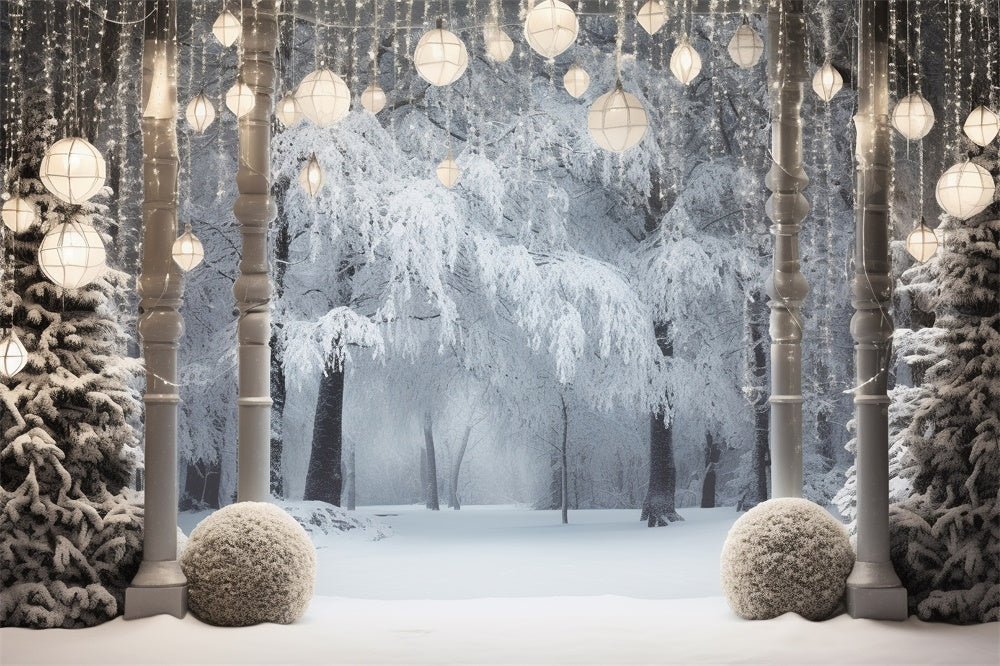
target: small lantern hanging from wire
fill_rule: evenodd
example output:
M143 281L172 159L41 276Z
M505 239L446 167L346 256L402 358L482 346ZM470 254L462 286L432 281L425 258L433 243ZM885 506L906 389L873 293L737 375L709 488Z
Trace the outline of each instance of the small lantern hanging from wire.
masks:
M192 225L185 223L185 232L175 240L172 246L172 258L179 268L186 272L191 270L201 263L204 257L204 250L202 242L192 233Z
M995 184L991 173L979 165L970 161L954 165L946 170L938 180L936 186L936 198L938 203L946 213L963 221L978 214L987 208L992 201L995 193Z
M103 242L95 228L88 223L77 221L72 221L56 225L44 235L38 251L38 261L43 274L56 285L69 289L80 288L96 280L105 271L106 252Z
M301 121L303 114L295 97L294 93L288 92L276 103L275 114L278 119L285 128L291 127Z
M931 258L935 253L939 244L937 236L934 230L926 225L922 219L921 222L907 237L906 242L906 249L918 262L924 262Z
M240 79L226 92L226 106L237 118L241 118L249 114L254 108L256 102L256 98L252 89Z
M597 98L590 108L588 114L588 128L593 139L598 146L606 150L622 152L638 144L645 135L648 128L648 116L641 102L633 95L625 91L619 78L612 90Z
M670 67L671 71L678 81L685 85L689 84L697 77L701 70L702 66L702 60L696 49L690 44L689 37L685 34L673 52L670 59Z
M39 217L39 213L37 205L25 198L15 195L3 202L2 209L2 219L5 226L15 233L23 233L38 221Z
M189 102L186 108L186 118L188 123L193 129L199 133L204 132L212 123L216 116L214 106L209 98L202 91Z
M843 88L843 78L839 71L828 60L815 72L812 82L812 86L814 91L823 101L828 102Z
M445 187L450 188L454 186L458 180L460 174L460 170L457 164L453 158L451 150L449 149L444 160L439 163L435 170L436 177Z
M571 96L575 98L581 97L589 87L590 81L590 75L578 64L574 63L567 71L563 78L564 87Z
M0 336L0 377L8 379L13 377L27 366L28 354L26 349L18 337L13 328L4 332L4 335Z
M933 109L927 100L918 93L911 93L899 101L894 108L892 114L892 123L894 128L903 136L909 140L917 140L926 136L932 128L935 121L935 115Z
M39 168L39 176L44 186L59 199L69 204L81 204L92 198L103 188L106 178L106 163L100 152L84 138L72 137L57 141L46 150Z
M524 31L527 42L534 51L546 58L554 58L568 49L576 40L579 29L579 23L575 12L570 6L561 0L542 0L529 9L525 19Z
M325 177L324 172L315 154L313 152L306 164L300 173L299 181L303 189L309 196L313 197L317 196L324 183Z
M978 106L968 116L963 127L965 133L972 142L981 147L987 146L995 139L1000 131L1000 117L987 106Z
M666 12L661 0L648 0L637 12L636 19L640 26L650 35L652 35L659 31L666 22L667 18Z
M743 21L728 44L728 52L732 59L740 68L747 69L754 67L760 60L764 50L764 44L761 38L750 25L748 19L744 16Z
M435 86L445 86L455 82L464 74L468 64L468 54L464 42L454 33L444 29L439 19L437 28L429 31L422 36L416 46L413 58L417 72L425 81Z
M483 35L486 52L489 58L495 62L502 63L509 59L513 52L514 44L511 38L500 26L498 18L494 16L489 19L484 26L483 31Z
M386 94L382 88L377 83L373 82L362 92L360 98L362 106L371 113L376 114L380 112L385 106L387 102Z
M242 31L242 27L238 18L228 10L224 10L217 18L213 24L212 30L215 37L223 46L227 47L231 46L240 38Z
M328 69L321 68L306 75L299 84L295 94L300 109L307 119L317 126L323 127L340 121L349 113L351 98L350 90L342 78Z

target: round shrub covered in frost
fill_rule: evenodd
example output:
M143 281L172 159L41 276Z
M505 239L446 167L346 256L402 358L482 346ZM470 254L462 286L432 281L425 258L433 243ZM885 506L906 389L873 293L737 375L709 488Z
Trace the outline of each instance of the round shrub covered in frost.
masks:
M225 626L244 626L267 622L289 624L302 616L312 596L316 577L316 556L314 547L303 528L283 510L269 503L243 502L222 508L207 517L192 531L179 562L189 584L189 609L200 619L210 624Z
M777 498L759 504L737 520L728 533L721 556L722 587L730 605L737 614L746 619L771 619L787 612L794 612L809 620L824 620L834 613L845 591L847 578L853 566L855 557L846 529L822 507L805 499L793 498Z

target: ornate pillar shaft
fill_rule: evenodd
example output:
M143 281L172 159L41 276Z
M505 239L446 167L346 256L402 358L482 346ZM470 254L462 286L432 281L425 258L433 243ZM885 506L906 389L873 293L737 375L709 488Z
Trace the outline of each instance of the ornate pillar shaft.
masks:
M275 0L242 0L243 81L253 90L256 100L254 109L239 121L239 166L236 180L239 192L233 211L240 224L243 253L239 277L234 286L234 294L240 314L238 325L239 396L238 401L238 501L270 501L270 322L271 287L269 273L267 233L269 224L276 217L276 205L270 194L270 146L271 116L276 78L273 60L277 41Z
M177 423L179 398L177 390L177 351L184 324L179 312L183 288L181 272L172 260L172 246L177 234L177 192L178 152L175 128L177 116L176 81L176 0L154 0L148 3L143 59L143 106L142 129L144 164L143 245L139 293L141 298L138 330L142 340L146 371L144 434L145 455L144 550L141 566L125 595L125 618L131 619L164 613L184 617L187 603L187 582L176 559L178 485L177 480Z
M856 385L854 393L857 427L857 560L848 580L847 603L849 613L854 617L903 620L907 617L906 593L892 567L889 550L888 495L888 414L887 377L893 325L889 311L892 288L889 251L890 221L889 191L891 162L891 137L889 123L888 59L889 5L886 1L864 0L860 4L858 70L858 112L855 117L856 139L857 200L852 303L855 310L851 323L851 332L855 342Z
M772 223L771 232L774 237L773 271L766 284L770 307L771 365L770 434L772 497L800 497L802 493L802 422L801 355L802 324L800 308L808 290L799 262L798 237L802 221L808 213L809 204L802 192L809 182L802 165L802 129L800 111L805 83L807 79L806 26L802 0L772 0L768 7L768 73L772 110L772 165L765 182L772 193L766 204L766 212Z

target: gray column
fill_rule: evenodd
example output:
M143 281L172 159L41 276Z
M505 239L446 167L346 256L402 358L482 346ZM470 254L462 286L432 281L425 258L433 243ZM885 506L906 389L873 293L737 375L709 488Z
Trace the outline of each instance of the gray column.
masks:
M848 612L854 617L903 621L907 616L906 592L894 571L889 554L888 495L888 418L887 375L893 325L888 309L892 290L889 249L890 222L889 193L891 158L888 79L888 41L889 7L886 1L862 0L859 21L858 112L854 119L856 127L857 199L852 303L856 311L851 322L851 332L855 342L856 385L855 396L857 431L857 560L848 580L847 597Z
M806 26L802 0L775 0L768 7L768 74L772 111L772 165L765 182L772 193L766 204L766 213L772 222L771 231L774 237L773 271L766 284L770 307L771 363L770 434L772 497L802 497L802 422L801 355L802 324L800 308L809 288L800 269L798 239L801 223L808 213L809 204L802 192L809 182L802 165L802 128L800 112L805 82L808 78L808 54L805 47Z
M176 132L176 0L155 0L147 3L146 33L143 56L143 106L142 129L144 164L143 244L141 273L138 288L141 300L138 324L146 367L145 416L144 420L145 472L143 561L125 596L125 619L131 619L166 613L183 618L187 605L187 582L176 559L177 501L177 415L179 400L176 382L178 341L184 329L179 310L182 294L181 272L172 260L171 249L177 233L177 210L176 206L178 159Z
M272 401L270 397L270 288L267 234L269 223L276 217L276 205L270 194L270 144L271 116L276 79L273 61L277 40L275 0L242 0L243 80L255 93L256 103L252 111L239 120L239 166L237 176L238 195L233 211L240 224L243 253L239 276L234 286L234 294L240 314L238 325L239 396L238 401L238 501L270 501L270 416Z

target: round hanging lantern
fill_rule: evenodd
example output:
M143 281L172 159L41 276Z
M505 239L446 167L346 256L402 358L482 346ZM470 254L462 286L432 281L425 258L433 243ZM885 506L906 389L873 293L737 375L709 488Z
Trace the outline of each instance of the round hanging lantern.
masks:
M595 142L603 149L620 152L637 145L643 139L648 127L648 116L641 102L634 96L624 90L619 80L614 89L596 99L589 109L588 116L588 129Z
M216 115L214 106L209 98L202 92L189 102L186 108L186 119L190 126L197 132L202 133L214 120Z
M276 103L275 115L285 128L295 125L302 119L303 115L295 96L294 93L287 93Z
M931 258L935 253L938 247L938 240L934 230L926 226L922 220L920 225L913 230L907 237L906 242L906 249L917 261L924 262Z
M989 172L977 164L970 162L964 162L953 166L944 172L937 182L936 189L936 199L941 208L948 214L961 220L967 219L983 211L992 202L995 191L995 184Z
M4 202L2 206L2 219L5 226L15 233L22 233L28 230L38 219L38 207L32 202L22 197L14 196Z
M660 30L667 20L666 12L660 0L648 0L639 10L636 17L638 23L649 35L653 35Z
M438 164L435 171L437 178L446 188L452 188L459 178L460 172L458 165L453 159L451 151L449 150L444 160Z
M26 349L19 339L14 330L10 330L8 335L0 338L0 376L11 378L19 372L26 366L28 354Z
M385 106L387 101L385 93L381 87L376 83L372 83L361 93L361 103L364 108L371 113L376 114L382 110Z
M314 152L300 173L299 181L304 191L312 197L316 197L324 183L324 172Z
M226 9L217 18L213 24L213 33L220 43L226 47L232 46L239 38L242 31L242 27L238 18Z
M702 62L699 54L691 45L687 35L684 35L678 45L673 52L670 59L670 69L674 76L684 85L688 85L697 77L701 70Z
M45 234L39 247L38 256L39 265L44 275L55 284L64 288L75 289L91 283L101 275L105 268L106 253L103 242L95 228L85 222L72 222L59 224Z
M588 73L581 67L577 64L573 64L565 74L563 78L564 87L571 96L575 98L581 97L589 87L590 77Z
M986 106L979 106L972 111L964 123L964 130L969 139L979 146L984 147L990 144L1000 132L1000 117Z
M244 117L252 111L256 102L255 96L251 88L241 80L240 80L226 92L226 107L239 118Z
M514 47L513 41L510 37L499 25L497 20L493 19L484 26L483 32L484 42L487 54L489 58L496 62L501 63L509 59L513 51Z
M816 71L813 78L812 84L814 92L824 101L828 102L843 88L843 78L837 69L833 67L828 59L821 68Z
M928 134L933 126L935 117L933 109L927 100L917 93L912 93L900 100L892 111L892 124L899 133L909 140L919 140Z
M45 152L39 170L39 176L44 186L59 199L69 204L80 204L90 199L98 193L105 184L106 174L106 163L99 151L85 139L75 137L58 140Z
M764 44L761 38L749 24L745 17L743 22L733 36L728 45L728 52L733 60L740 68L747 69L754 67L760 60L764 50Z
M571 7L560 0L543 0L533 6L527 13L524 29L526 39L530 47L544 57L554 58L569 48L576 40L579 28L577 16Z
M184 271L189 271L201 263L204 257L204 250L203 245L199 239L192 233L192 224L185 224L185 232L175 240L172 246L172 257L175 263Z
M425 81L435 86L444 86L453 83L459 79L467 68L468 58L466 46L457 35L439 27L424 34L418 42L414 52L414 63L418 73Z
M312 72L304 77L300 83L295 94L299 107L306 118L316 125L322 127L338 122L346 116L350 109L351 93L343 79L328 69L320 69Z

